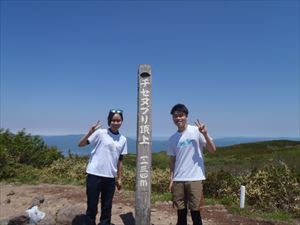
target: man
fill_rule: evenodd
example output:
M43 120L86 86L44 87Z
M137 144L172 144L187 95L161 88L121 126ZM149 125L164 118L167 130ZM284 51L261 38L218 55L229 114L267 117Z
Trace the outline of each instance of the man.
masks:
M171 109L171 113L174 123L178 129L169 139L169 144L168 155L170 155L170 182L169 189L172 193L173 197L173 202L177 209L177 225L187 225L187 209L191 209L191 216L193 221L193 225L202 225L202 221L200 213L200 202L202 195L202 180L205 180L205 176L203 152L203 148L207 148L211 152L215 152L216 148L212 139L209 135L205 125L198 120L195 123L196 126L189 125L187 122L188 114L188 110L186 106L182 104L177 104Z

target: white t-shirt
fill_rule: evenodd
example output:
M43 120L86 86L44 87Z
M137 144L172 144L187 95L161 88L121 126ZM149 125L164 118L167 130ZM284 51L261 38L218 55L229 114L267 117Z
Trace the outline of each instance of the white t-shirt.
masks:
M205 180L205 171L204 164L203 149L206 145L206 141L203 135L199 131L197 127L195 126L188 125L186 129L182 132L178 132L174 133L169 139L169 144L168 155L176 157L173 181L190 181Z
M120 155L124 155L127 154L127 138L120 134L114 134L108 129L97 129L88 139L89 143L94 146L94 148L91 153L88 165L87 166L86 173L106 177L112 177L110 178L116 177L117 173L117 166Z

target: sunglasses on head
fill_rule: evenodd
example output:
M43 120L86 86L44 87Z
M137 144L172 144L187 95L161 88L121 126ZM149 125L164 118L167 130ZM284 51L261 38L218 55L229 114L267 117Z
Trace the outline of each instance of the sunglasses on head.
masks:
M122 114L123 112L123 110L117 109L111 109L110 111L111 113L115 113Z

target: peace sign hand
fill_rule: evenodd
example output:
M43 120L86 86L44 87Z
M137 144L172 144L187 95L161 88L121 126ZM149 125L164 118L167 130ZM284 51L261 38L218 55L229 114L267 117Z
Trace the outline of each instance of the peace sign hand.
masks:
M207 133L207 131L206 126L197 119L197 121L195 121L195 124L198 128L199 132L203 134L204 135L208 134Z
M89 144L88 139L94 132L102 126L100 123L99 119L97 122L97 123L92 126L91 127L86 135L83 136L80 141L78 145L80 147L81 147L85 146Z
M97 123L92 126L89 131L91 133L95 132L95 131L101 127L103 126L101 125L99 120L98 119Z

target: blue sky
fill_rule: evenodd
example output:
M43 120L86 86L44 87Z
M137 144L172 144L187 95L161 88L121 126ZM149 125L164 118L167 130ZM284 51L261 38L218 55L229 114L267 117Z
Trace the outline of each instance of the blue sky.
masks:
M106 126L107 113L110 108L120 108L124 110L124 123L121 130L124 135L131 136L136 135L137 89L137 73L139 64L148 64L152 66L153 85L152 90L153 136L168 136L176 130L169 113L172 106L177 103L184 103L190 110L189 120L191 124L197 117L206 124L212 137L223 137L238 136L299 137L299 1L170 1L70 1L27 1L1 0L1 127L16 132L24 128L30 133L47 135L78 134L85 133L91 125L99 119Z

